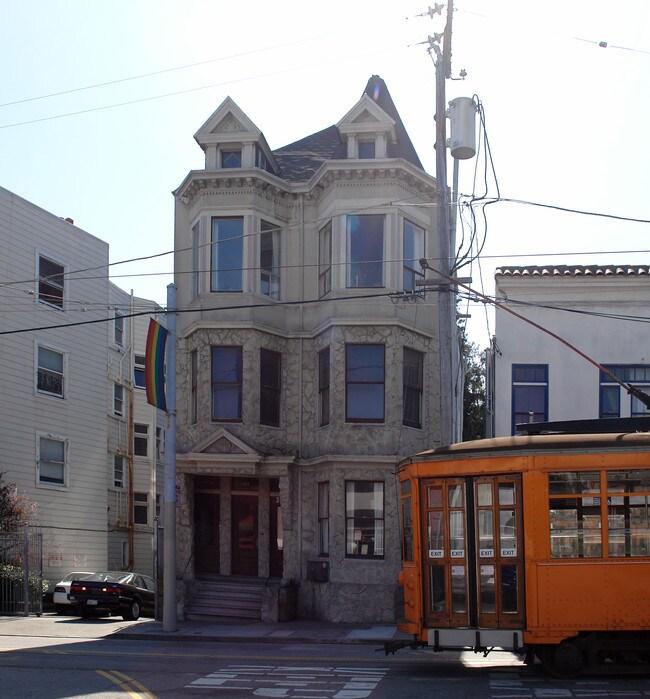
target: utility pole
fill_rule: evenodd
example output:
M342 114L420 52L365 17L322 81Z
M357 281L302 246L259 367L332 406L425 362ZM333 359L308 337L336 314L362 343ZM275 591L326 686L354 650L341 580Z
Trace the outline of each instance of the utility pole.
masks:
M442 50L434 43L433 48L436 54L436 138L435 142L436 156L437 220L439 261L437 265L443 276L450 276L452 268L450 237L450 217L447 178L446 96L445 82L451 75L451 41L453 10L453 0L448 0L446 23L442 40ZM440 373L440 438L443 446L457 440L455 425L455 402L454 352L453 341L455 337L455 295L451 286L447 285L438 290L438 315L440 353L439 357Z

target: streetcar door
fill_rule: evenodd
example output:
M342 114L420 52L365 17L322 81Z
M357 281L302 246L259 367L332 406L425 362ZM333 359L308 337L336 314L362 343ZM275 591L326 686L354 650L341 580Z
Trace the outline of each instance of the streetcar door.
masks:
M519 475L503 475L459 478L433 478L422 481L424 567L426 624L431 626L450 627L476 626L487 628L520 628L523 622L523 556L521 514L521 487Z
M469 626L469 610L467 590L467 519L465 479L450 479L428 479L424 481L422 497L425 532L423 558L425 565L425 616L428 624L442 627Z
M523 565L521 483L519 474L481 477L473 478L476 539L477 620L479 627L494 628L521 628L524 620L523 598Z

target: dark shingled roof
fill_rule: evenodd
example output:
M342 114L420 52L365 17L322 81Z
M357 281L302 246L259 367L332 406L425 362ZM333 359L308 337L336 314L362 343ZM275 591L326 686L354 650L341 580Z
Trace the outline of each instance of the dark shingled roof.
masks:
M303 182L309 179L325 161L346 159L347 153L344 142L337 127L332 126L273 151L280 168L279 176L290 182ZM383 80L378 76L372 76L362 94L367 95L396 122L395 126L397 141L389 144L388 158L402 158L422 170L422 165Z
M569 276L573 277L594 276L650 276L650 265L622 265L577 265L573 266L565 265L530 266L506 266L495 269L495 276L526 277L548 277Z

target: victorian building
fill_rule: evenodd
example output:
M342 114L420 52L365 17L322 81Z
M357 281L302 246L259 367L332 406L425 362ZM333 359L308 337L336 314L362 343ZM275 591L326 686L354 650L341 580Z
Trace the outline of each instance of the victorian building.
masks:
M422 277L421 257L436 258L435 181L424 170L383 80L373 75L357 103L336 124L275 150L237 104L228 97L194 135L205 154L205 169L190 172L175 192L175 275L178 309L177 379L178 573L185 585L185 612L278 619L292 614L335 621L395 621L401 551L395 466L401 456L437 445L439 419L437 308L416 283ZM235 583L239 597L227 594L228 582Z

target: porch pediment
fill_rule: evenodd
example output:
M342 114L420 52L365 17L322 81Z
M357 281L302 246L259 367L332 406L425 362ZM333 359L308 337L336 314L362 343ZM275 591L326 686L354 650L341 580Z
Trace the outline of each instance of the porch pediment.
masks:
M219 429L192 449L192 453L197 454L224 454L235 455L233 454L253 456L259 458L260 455L247 444L224 428Z

